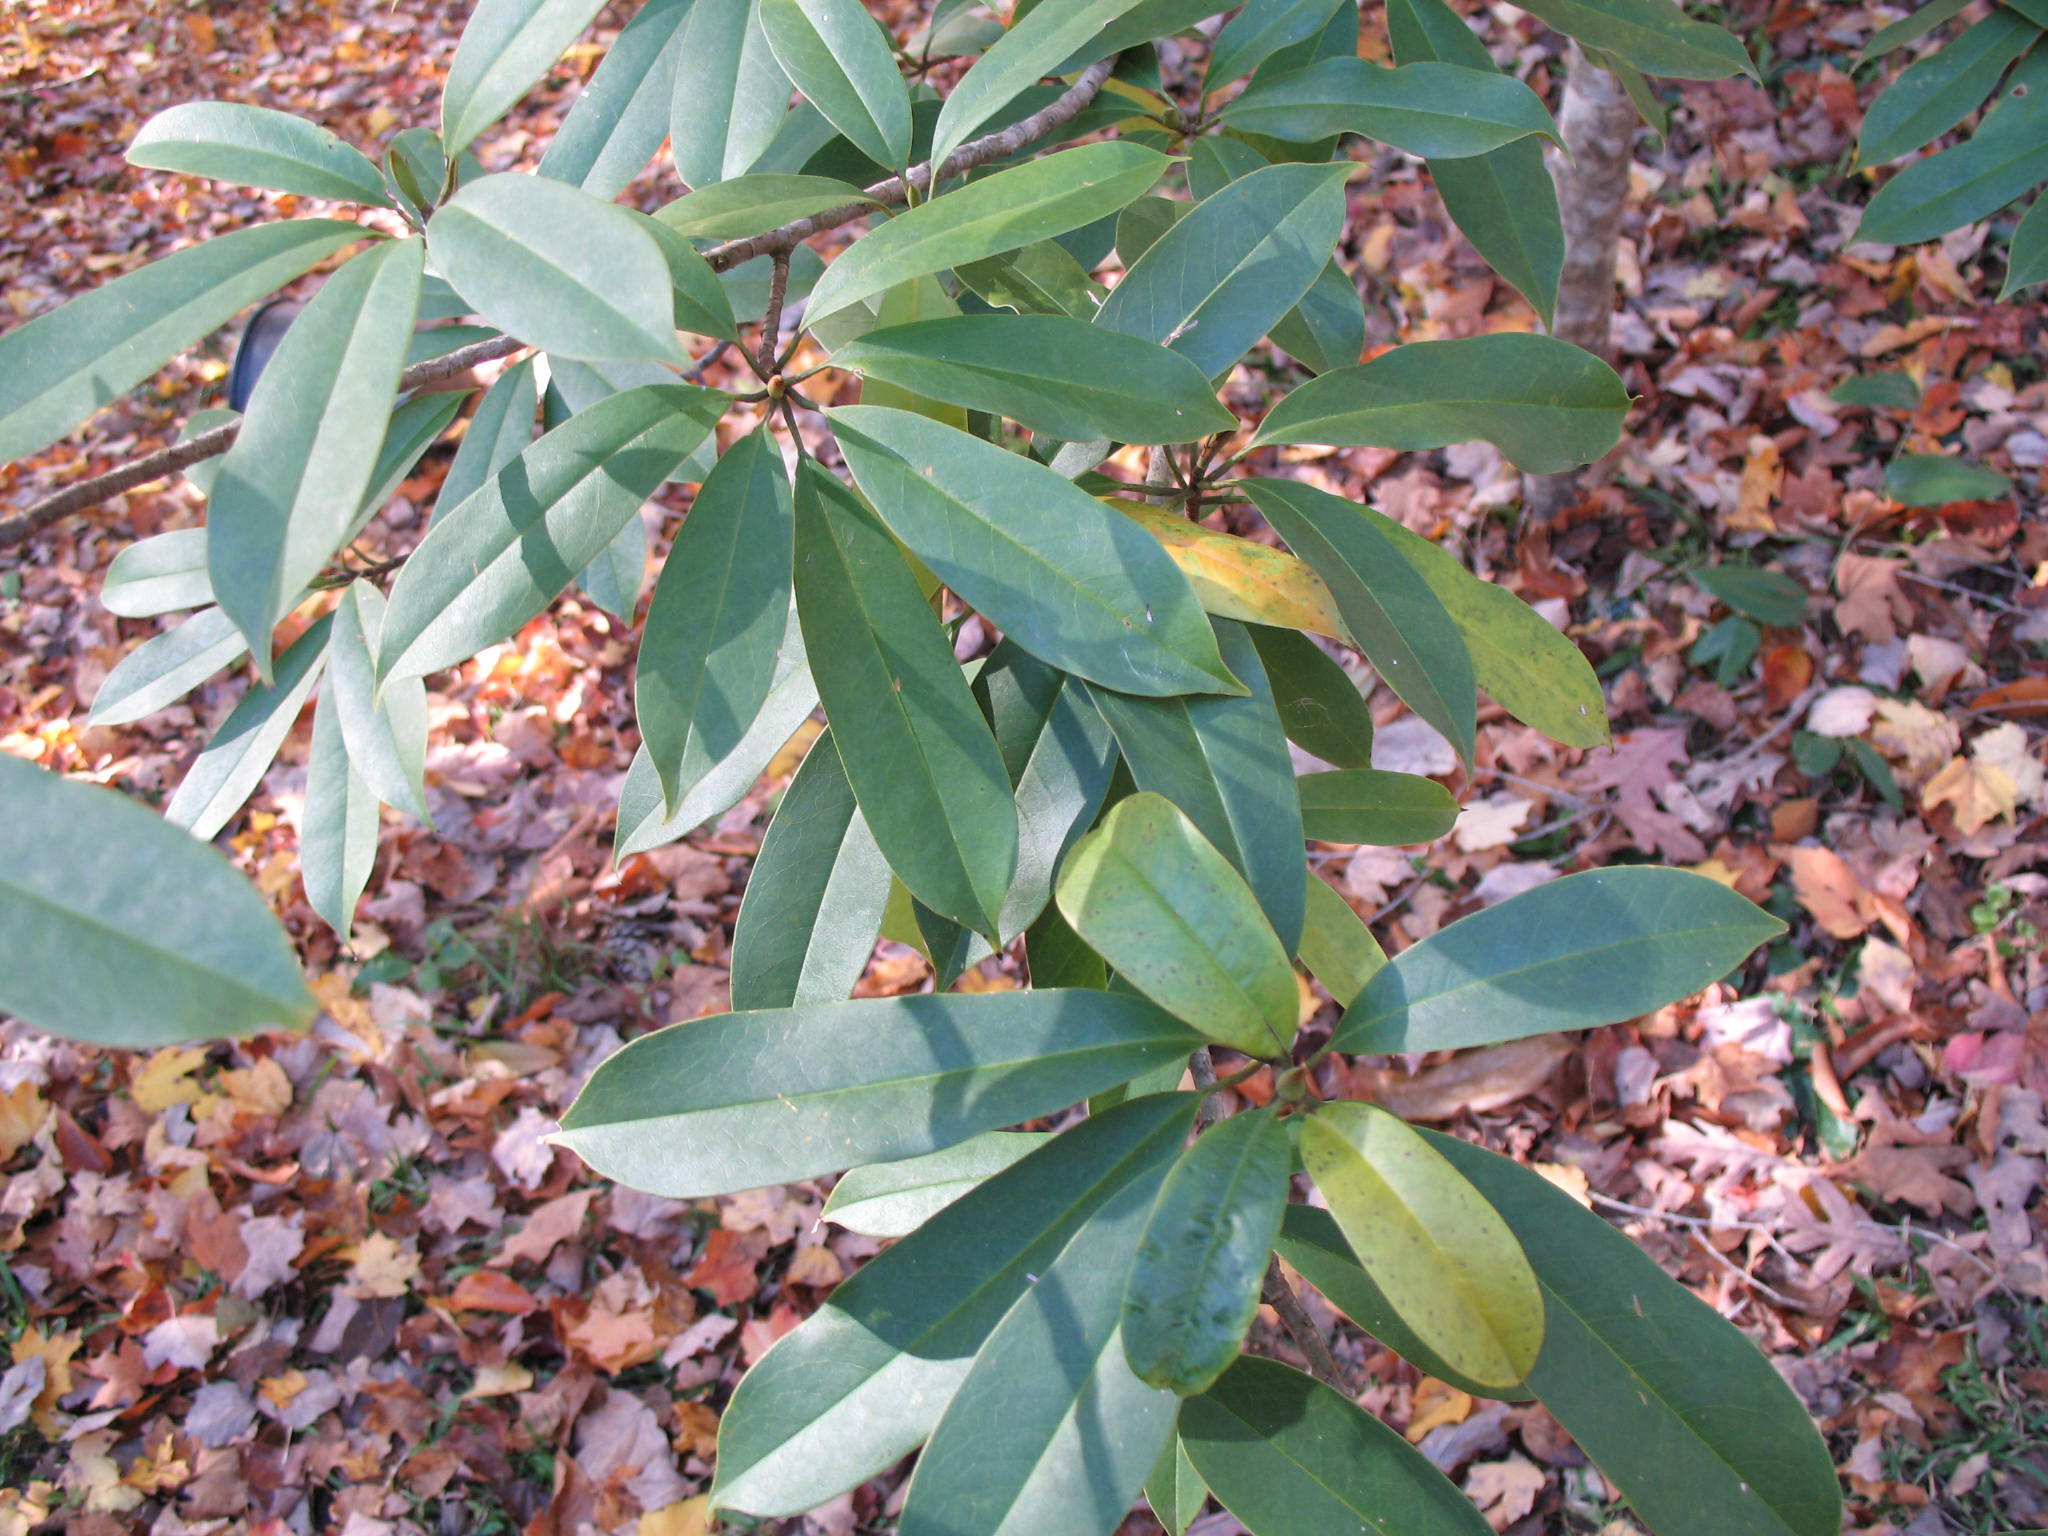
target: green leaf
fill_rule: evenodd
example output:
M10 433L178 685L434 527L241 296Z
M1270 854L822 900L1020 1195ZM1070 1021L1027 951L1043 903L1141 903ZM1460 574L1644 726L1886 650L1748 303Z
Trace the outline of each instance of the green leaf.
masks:
M1678 79L1720 79L1744 73L1757 78L1757 70L1742 43L1724 28L1693 19L1666 0L1532 0L1524 8L1549 26L1595 48L1611 52L1647 74Z
M1799 582L1779 572L1726 565L1693 570L1692 580L1729 607L1764 624L1779 627L1796 627L1804 621L1808 604L1807 592Z
M677 61L681 53L684 24L692 9L692 0L649 0L616 36L551 140L537 170L540 175L561 180L607 202L617 196L643 170L668 135Z
M1187 578L1199 602L1209 613L1255 626L1304 630L1337 638L1349 638L1327 588L1308 565L1291 554L1251 540L1213 530L1158 507L1116 496L1105 502L1157 540Z
M1636 865L1588 872L1557 880L1459 920L1399 954L1351 1004L1334 1038L1337 1050L1382 1054L1487 1044L1560 1029L1590 1028L1630 1019L1691 995L1724 975L1760 945L1784 931L1784 924L1713 879L1679 870Z
M2012 484L2006 477L1983 466L1958 458L1936 455L1901 454L1887 464L1883 483L1887 495L1907 506L1936 506L1959 501L2002 500L2012 496Z
M842 1283L819 1310L777 1344L742 1378L721 1421L713 1507L773 1516L806 1512L884 1470L923 1442L965 1376L973 1357L1015 1301L1041 1279L1074 1233L1119 1192L1133 1185L1150 1194L1179 1152L1194 1118L1192 1096L1155 1095L1085 1120L954 1202Z
M747 236L847 204L872 201L858 186L826 177L789 174L754 174L702 187L660 209L654 217L684 237L734 238Z
M992 934L1016 862L1017 834L1009 779L945 637L889 533L831 476L806 459L796 489L796 594L810 664L860 806L893 871L933 910L983 934Z
M936 1427L910 1479L898 1528L900 1536L948 1536L965 1531L1002 1536L1101 1536L1126 1514L1173 1431L1176 1397L1141 1382L1127 1362L1118 1324L1133 1252L1153 1200L1155 1180L1134 1180L1088 1220L991 1333Z
M598 361L642 359L684 365L690 360L674 334L669 266L653 237L625 210L566 184L535 176L508 173L486 176L463 186L428 222L428 238L437 266L452 285L491 323L533 345L568 358Z
M165 810L165 820L184 827L200 841L210 841L232 818L261 781L296 722L325 664L331 620L323 615L277 661L275 683L270 687L256 686L247 691L188 770Z
M1176 806L1157 794L1140 792L1118 803L1066 858L1057 884L1057 905L1070 926L1132 986L1211 1038L1257 1057L1284 1055L1297 1027L1298 992L1287 954L1242 877Z
M424 392L405 400L391 413L370 477L370 483L343 538L344 545L355 540L416 469L420 460L447 429L468 402L468 393L453 390L444 392Z
M1448 739L1468 764L1472 759L1476 727L1476 685L1471 657L1454 619L1428 581L1403 556L1391 519L1295 481L1255 480L1247 491L1280 536L1322 576L1357 643L1397 695Z
M1186 1397L1205 1390L1236 1360L1260 1302L1261 1286L1287 1202L1293 1148L1285 1127L1268 1111L1235 1115L1204 1132L1168 1173L1140 1236L1123 1304L1122 1343L1132 1371L1144 1382Z
M675 385L638 387L600 401L529 446L481 489L436 520L395 581L381 639L380 672L384 679L423 675L461 661L513 633L547 606L613 538L662 480L706 438L729 398L715 390Z
M1156 1518L1171 1536L1182 1536L1205 1507L1208 1491L1187 1455L1184 1446L1177 1435L1164 1452L1145 1484L1146 1499Z
M1266 418L1255 440L1260 445L1306 443L1419 450L1481 438L1492 443L1520 468L1531 473L1555 473L1599 459L1616 445L1630 398L1617 373L1590 353L1552 337L1502 333L1448 341L1408 343L1358 367L1337 370L1302 385L1283 399Z
M2010 239L2007 274L1999 296L2001 303L2027 287L2048 280L2048 196L2039 196L2019 222Z
M1091 695L1111 729L1138 788L1171 800L1248 881L1270 925L1290 951L1299 936L1303 896L1300 871L1303 839L1291 757L1259 658L1241 626L1218 620L1216 630L1225 662L1252 691L1248 697L1211 696L1144 698L1091 687Z
M526 357L500 375L479 401L437 494L437 509L451 510L483 487L532 443L538 396L534 358Z
M418 306L424 257L420 240L385 243L350 262L328 280L286 332L254 389L241 431L223 459L208 505L209 576L213 590L256 654L259 674L269 679L269 633L345 540L375 475L377 451L386 432Z
M636 210L628 210L631 219L654 239L667 264L671 288L671 315L674 329L738 342L739 334L728 291L717 273L689 241L665 224Z
M1866 166L1884 163L1922 148L1957 125L1984 103L2011 63L2041 38L2041 29L2009 9L1996 9L1938 50L1910 64L1870 103L1858 135L1858 160Z
M1907 44L1926 34L1955 16L1969 4L1971 0L1928 0L1904 17L1881 28L1871 36L1849 67L1854 70L1873 59Z
M1282 724L1288 738L1313 755L1339 768L1370 768L1374 732L1371 710L1358 686L1340 664L1301 631L1265 625L1249 625L1248 630L1268 677Z
M987 717L1013 787L1019 830L1019 862L998 918L998 938L1006 943L1035 923L1051 899L1055 875L1066 852L1094 818L1108 790L1115 761L1113 738L1081 681L1045 665L1007 639L990 655L973 682L973 692Z
M1841 404L1870 408L1909 411L1917 409L1921 391L1910 375L1900 372L1886 371L1874 373L1853 375L1830 391L1829 398Z
M1249 173L1198 204L1133 265L1100 308L1098 324L1174 348L1212 378L1224 372L1300 300L1330 258L1345 219L1344 179L1352 167L1345 165L1277 165Z
M904 170L911 156L911 117L909 97L885 36L860 0L758 0L761 24L777 62L794 85L860 151L891 170Z
M931 397L1009 418L1034 431L1066 440L1108 438L1127 443L1178 443L1236 428L1236 418L1218 402L1202 372L1179 353L1063 315L983 314L931 320L873 331L835 353L832 364Z
M334 689L324 689L315 707L313 735L309 753L300 846L301 870L308 903L338 936L346 940L352 928L356 907L375 864L380 822L379 799L352 764L343 736Z
M1021 314L1061 314L1091 320L1100 306L1103 292L1076 258L1055 240L1042 240L984 260L956 264L954 270L961 283L994 308L1007 307Z
M247 652L247 641L222 608L209 606L173 629L155 636L124 657L103 679L88 717L89 725L120 725L139 719L164 708Z
M1074 934L1054 905L1049 905L1027 932L1025 952L1031 983L1034 987L1085 987L1105 991L1109 982L1106 964Z
M1120 14L1050 74L1066 75L1113 54L1143 47L1169 35L1187 31L1200 22L1228 8L1223 0L1139 0L1138 4Z
M331 220L298 220L241 229L166 257L79 297L0 336L0 461L12 461L43 448L156 372L164 364L253 303L366 233L359 225Z
M1414 1129L1376 1104L1327 1103L1318 1107L1301 1128L1301 1157L1358 1260L1405 1323L1442 1359L1461 1374L1492 1389L1511 1387L1527 1378L1538 1356L1544 1332L1544 1302L1533 1273L1510 1228L1464 1177Z
M104 608L120 617L143 618L199 607L214 601L207 570L207 534L205 528L188 528L152 535L123 548L111 562L99 597Z
M829 730L816 740L784 794L750 874L731 949L731 994L734 1007L746 1011L844 1001L867 966L890 892L892 876L857 805Z
M651 1193L692 1198L816 1176L859 1164L920 1155L982 1132L1049 1114L1158 1062L1188 1053L1202 1038L1141 999L1081 991L929 994L720 1015L669 1027L637 1039L599 1065L550 1140L569 1148L606 1176Z
M0 1009L39 1029L100 1045L147 1049L179 1041L243 1035L271 1026L305 1028L317 1012L289 943L256 890L220 855L114 790L65 780L7 753L0 754L0 890ZM53 834L64 838L63 857L51 857Z
M1630 1240L1534 1172L1451 1137L1423 1131L1425 1138L1479 1189L1511 1225L1545 1293L1548 1333L1529 1386L1660 1536L1834 1536L1841 1523L1840 1490L1829 1453L1790 1387L1747 1337L1669 1277Z
M1364 348L1366 328L1363 299L1353 279L1333 257L1319 273L1293 311L1276 324L1271 334L1274 344L1312 372L1321 373L1356 364Z
M1998 102L1985 114L1974 133L1963 142L1905 167L1873 195L1852 238L1857 242L1902 245L1935 238L1994 213L2048 177L2048 50L2036 50L2014 69Z
M1525 137L1540 136L1563 142L1541 99L1526 84L1495 69L1431 61L1390 68L1354 56L1321 60L1302 69L1268 79L1262 76L1222 111L1222 120L1237 130L1295 142L1310 142L1352 132L1417 155L1445 159L1481 154Z
M1447 833L1458 818L1458 804L1447 790L1426 777L1367 768L1307 774L1297 780L1303 811L1304 830L1309 838L1330 843L1399 846L1431 842Z
M812 293L806 321L813 324L846 307L916 277L987 258L1082 227L1123 207L1157 181L1171 162L1155 151L1122 140L1070 148L974 181L901 214L873 230L830 265Z
M684 184L697 189L744 174L758 162L775 138L787 115L790 86L763 30L759 2L692 5L682 28L671 113L671 155Z
M758 713L772 682L790 605L793 516L790 484L778 444L765 430L757 430L730 448L705 480L673 545L649 606L635 685L636 717L672 808L683 792L683 766L693 751L715 761L734 749Z
M1162 196L1148 195L1133 201L1119 213L1116 227L1115 250L1119 260L1126 268L1135 263L1192 206L1186 202ZM1196 141L1198 147L1226 142L1206 136Z
M419 677L393 678L379 691L374 662L387 609L382 594L369 582L359 579L353 582L334 613L328 688L351 765L379 799L431 824L424 797L424 765L428 728L424 683Z
M1043 0L1018 17L961 79L946 99L935 126L929 157L935 171L984 124L1043 77L1056 73L1061 62L1094 40L1103 29L1137 4L1139 0Z
M1387 961L1372 933L1347 900L1312 872L1307 875L1305 922L1297 953L1303 965L1341 1005L1356 997L1371 978Z
M1205 93L1251 73L1278 51L1316 36L1346 0L1252 0L1218 33L1204 78Z
M1196 1470L1220 1502L1256 1536L1302 1536L1354 1530L1378 1536L1486 1536L1490 1529L1469 1500L1400 1435L1332 1389L1276 1361L1250 1356L1241 1359L1206 1393L1183 1404L1177 1431Z
M391 202L377 165L327 130L298 117L265 108L218 101L184 102L154 115L135 136L126 155L131 164L319 198L386 206Z
M836 408L828 414L846 461L870 503L883 511L890 528L942 581L1025 648L1051 665L1121 691L1159 695L1239 689L1219 656L1210 626L1186 579L1161 547L1133 524L1042 465L924 417L883 407Z
M1051 1140L1051 1133L991 1131L925 1156L853 1169L840 1178L820 1214L848 1230L871 1237L896 1238L906 1236L940 1211Z
M452 158L515 105L569 47L602 8L603 0L479 0L464 28L443 89L441 120L445 153Z

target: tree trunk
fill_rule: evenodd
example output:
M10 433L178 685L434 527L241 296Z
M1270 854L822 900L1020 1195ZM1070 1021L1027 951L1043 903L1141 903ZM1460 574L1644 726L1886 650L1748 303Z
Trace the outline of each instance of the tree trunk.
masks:
M1592 62L1575 42L1570 45L1562 105L1557 119L1571 158L1552 152L1551 167L1561 211L1566 248L1555 315L1554 335L1608 359L1615 294L1615 254L1624 209L1637 114L1620 83L1610 71ZM1546 522L1576 499L1582 470L1525 477L1525 499L1532 517Z

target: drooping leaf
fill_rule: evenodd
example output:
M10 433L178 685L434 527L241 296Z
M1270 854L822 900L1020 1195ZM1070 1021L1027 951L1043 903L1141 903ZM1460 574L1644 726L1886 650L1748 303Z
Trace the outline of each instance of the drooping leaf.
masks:
M1855 241L1897 245L1933 239L1993 213L2048 178L2048 51L2037 48L2011 72L2004 91L1967 140L1905 167L1874 194L1853 236Z
M203 606L214 600L207 572L207 534L205 528L187 528L152 535L123 548L110 563L100 594L101 604L120 617L141 618Z
M1262 76L1222 111L1223 120L1238 130L1291 141L1311 142L1353 132L1420 156L1445 159L1481 154L1525 137L1540 136L1563 142L1543 102L1527 85L1499 71L1433 61L1386 67L1355 57L1326 59L1269 80Z
M381 811L378 798L352 764L343 738L334 691L324 690L315 707L313 735L308 758L304 819L300 834L300 864L308 903L338 936L346 939L351 932L356 907L375 864Z
M1741 41L1721 27L1697 20L1661 0L1532 0L1525 8L1548 25L1590 46L1613 53L1646 74L1678 79L1719 79L1741 74L1756 76L1757 71Z
M698 189L747 173L770 147L787 114L790 84L773 52L762 25L759 1L693 5L684 23L678 55L671 115L671 154L683 183Z
M598 361L642 359L684 365L690 360L674 334L668 264L654 239L629 212L567 184L542 177L504 173L466 183L428 222L428 240L438 268L482 316L524 341L569 358Z
M1356 368L1340 369L1307 382L1286 396L1266 417L1255 440L1261 444L1309 443L1418 450L1478 439L1492 442L1517 466L1531 473L1553 473L1595 461L1616 445L1630 398L1618 375L1590 353L1552 337L1501 333L1456 340L1408 343Z
M1430 842L1450 831L1458 816L1458 804L1451 795L1433 780L1417 775L1364 768L1307 774L1297 780L1303 811L1304 830L1309 838L1335 843L1399 846Z
M1235 1364L1208 1392L1183 1404L1177 1430L1196 1471L1221 1503L1255 1536L1301 1536L1356 1530L1376 1536L1484 1536L1490 1529L1471 1502L1403 1437L1329 1387L1278 1362L1248 1355Z
M929 1218L1052 1139L1050 1133L991 1131L924 1156L852 1169L838 1180L820 1215L854 1232L873 1237L900 1238L919 1228Z
M391 413L371 471L370 482L344 535L344 544L354 541L415 471L421 458L440 438L468 402L468 395L456 389L443 392L423 392L401 402Z
M382 594L369 582L359 579L352 583L334 613L327 688L352 768L380 800L423 820L431 820L424 800L424 766L428 729L424 683L418 676L392 679L379 691L375 663L386 607Z
M344 541L370 488L418 306L425 252L419 239L387 243L356 258L330 278L291 325L254 388L240 433L224 457L208 505L209 576L214 593L256 653L259 674L269 679L269 632Z
M1399 954L1351 1004L1335 1036L1338 1050L1377 1053L1443 1049L1493 1043L1559 1029L1590 1028L1629 1019L1690 995L1725 974L1761 944L1785 930L1782 923L1717 881L1685 871L1641 866L1592 871L1559 879L1457 921Z
M479 0L464 28L443 89L441 132L446 155L457 156L522 98L572 44L602 8L603 0Z
M1085 1120L943 1209L840 1286L814 1316L775 1345L742 1379L721 1422L713 1506L772 1516L805 1512L884 1470L923 1442L965 1376L974 1355L1020 1295L1042 1277L1080 1226L1127 1186L1153 1190L1179 1152L1194 1116L1192 1096L1156 1095Z
M1986 467L1962 459L1938 455L1901 454L1887 463L1884 480L1886 494L1907 506L1933 506L1962 501L2007 499L2012 495L2012 484L2006 477Z
M275 684L250 688L189 768L165 809L166 820L209 842L233 817L261 781L296 722L326 662L330 618L321 617L277 659Z
M247 641L223 609L212 606L199 611L173 629L157 635L128 654L107 674L94 698L87 722L93 725L118 725L137 720L164 708L247 652Z
M1248 539L1218 532L1150 505L1119 497L1109 499L1107 504L1155 537L1187 578L1205 611L1256 626L1283 626L1291 632L1305 630L1338 638L1347 635L1330 594L1315 572L1294 556Z
M759 233L820 212L857 202L870 201L860 187L817 175L752 174L704 186L660 209L654 216L677 233L691 237L735 238Z
M2000 8L1973 24L1945 46L1907 66L1871 103L1858 132L1858 159L1865 165L1881 164L1923 148L1979 108L1995 88L2009 65L2041 38L2041 29L2010 9Z
M1224 667L1212 631L1184 576L1156 541L1048 468L927 418L887 408L860 406L834 409L829 416L854 479L894 532L939 578L1025 648L1051 665L1121 691L1149 695L1238 690L1239 684Z
M1205 88L1212 90L1247 75L1280 50L1313 37L1325 27L1344 0L1252 0L1218 33L1205 78Z
M847 998L867 965L891 889L891 874L860 812L829 731L819 736L786 790L753 867L731 946L731 996L735 1009L754 1010L835 1002Z
M1303 840L1292 762L1262 665L1242 627L1224 619L1215 625L1222 654L1231 671L1252 690L1248 697L1200 696L1145 698L1090 687L1097 707L1109 724L1137 786L1171 800L1248 881L1269 923L1289 951L1299 936L1303 896L1300 869Z
M136 1048L250 1033L269 1026L306 1027L316 1014L290 945L262 898L231 864L146 808L111 789L72 782L0 751L0 798L8 808L0 823L0 1009L39 1029L98 1044ZM53 832L65 838L63 857L51 857Z
M929 159L936 170L948 156L994 116L1042 78L1056 72L1061 62L1089 43L1123 13L1131 10L1139 0L1043 0L1017 19L971 67L947 97L935 125Z
M1247 628L1268 676L1281 722L1289 739L1308 752L1338 768L1370 768L1374 729L1370 707L1358 685L1338 662L1296 629L1254 624Z
M548 145L537 170L540 175L562 180L606 202L616 197L643 170L668 135L677 61L681 53L684 26L694 0L648 0L614 39Z
M1928 0L1905 16L1882 27L1872 34L1849 67L1853 70L1874 59L1916 40L1954 17L1969 4L1971 0Z
M376 164L327 130L301 118L267 108L220 101L183 102L154 115L137 134L126 155L131 164L314 197L389 206L390 198Z
M1147 1478L1144 1491L1148 1505L1170 1536L1182 1536L1205 1507L1208 1492L1177 1434Z
M895 171L906 168L911 154L911 113L909 97L885 37L860 0L758 0L761 24L777 62L793 84L843 134L869 158Z
M662 480L706 438L729 398L718 391L677 385L637 387L596 403L529 446L472 496L439 516L394 583L379 650L382 677L420 676L453 664L510 635L549 604L613 538Z
M1311 871L1307 878L1304 924L1298 955L1304 967L1341 1003L1356 996L1386 960L1383 950L1349 902Z
M1526 1379L1537 1358L1544 1332L1544 1300L1510 1227L1450 1162L1397 1116L1376 1105L1346 1102L1319 1105L1301 1129L1301 1158L1360 1263L1408 1328L1458 1373L1491 1389L1510 1388Z
M298 220L255 225L180 251L85 294L0 336L0 461L13 461L49 444L156 372L162 365L264 296L365 234L361 226L333 220Z
M437 494L437 508L451 510L479 490L532 443L538 397L534 359L528 356L500 375L478 403Z
M1160 38L1187 30L1227 7L1222 0L1141 0L1109 23L1051 73L1065 75L1112 54L1146 45Z
M1169 1171L1140 1236L1123 1303L1122 1344L1132 1370L1145 1383L1185 1396L1206 1390L1237 1357L1260 1302L1261 1287L1287 1202L1292 1155L1290 1138L1276 1115L1259 1111L1232 1116L1204 1132Z
M1078 146L970 182L895 217L859 241L831 265L812 293L807 318L813 325L837 311L912 278L988 258L1076 229L1114 212L1149 188L1170 165L1164 155L1139 145L1119 140Z
M634 223L654 239L667 264L671 298L671 323L676 330L734 341L740 340L729 293L719 275L689 241L666 224L635 210L628 210Z

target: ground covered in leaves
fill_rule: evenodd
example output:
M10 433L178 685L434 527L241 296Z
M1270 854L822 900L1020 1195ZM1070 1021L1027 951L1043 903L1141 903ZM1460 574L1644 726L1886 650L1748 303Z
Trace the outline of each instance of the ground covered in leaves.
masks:
M2040 300L1996 304L1975 231L1914 252L1844 245L1870 181L1852 170L1852 138L1873 83L1844 70L1891 6L1783 1L1728 7L1766 77L1676 89L1669 139L1639 141L1622 267L1619 361L1638 400L1624 444L1562 521L1526 527L1513 473L1484 445L1434 454L1284 449L1281 471L1374 503L1568 624L1606 678L1616 745L1581 754L1498 717L1483 723L1475 776L1382 690L1380 765L1440 776L1468 809L1433 850L1319 848L1319 868L1395 948L1467 910L1591 864L1657 860L1710 872L1787 919L1789 938L1725 985L1631 1026L1418 1062L1328 1058L1322 1091L1370 1096L1534 1163L1614 1220L1770 1352L1832 1436L1857 1530L1974 1531L2048 1524L2048 1119L2048 788L2048 533L2038 515L2048 437ZM750 858L804 739L715 827L614 867L611 807L633 747L630 636L575 599L436 684L430 830L388 814L372 897L347 953L305 906L294 862L307 725L224 840L295 932L326 1014L311 1035L134 1056L70 1047L0 1024L0 1531L454 1533L697 1532L720 1411L737 1376L878 1245L821 1222L812 1184L686 1204L614 1189L541 1140L593 1064L637 1032L724 1006L727 945ZM11 12L0 41L0 327L200 237L294 210L293 201L125 167L119 151L152 110L207 95L303 111L367 148L431 117L463 7L445 2L151 6L60 0ZM86 728L86 708L111 665L158 626L113 618L93 598L109 559L134 537L199 521L202 497L181 479L146 488L0 555L0 749L160 800L245 685L237 675L132 728ZM1500 1531L1633 1531L1605 1485L1541 1408L1478 1403L1400 1363L1309 1296L1370 1406L1463 1483ZM1530 327L1533 316L1450 229L1418 166L1390 155L1354 183L1347 261L1370 300L1375 344ZM0 512L164 442L223 382L222 337L52 451L0 472ZM1885 495L1885 463L1899 452L1960 452L2009 476L2017 498L1907 509ZM493 166L531 162L597 54L582 48L485 152ZM809 1518L830 1536L890 1527L895 1475ZM439 450L384 513L378 538L408 547L447 463ZM931 984L916 952L884 942L861 991L881 995ZM1555 39L1525 19L1514 35L1539 90L1556 70ZM656 167L635 190L650 206L677 192ZM1877 372L1893 378L1851 405L1833 392ZM1018 985L1001 958L962 985ZM1232 396L1251 409L1264 381L1241 370ZM1292 1355L1268 1313L1256 1347Z

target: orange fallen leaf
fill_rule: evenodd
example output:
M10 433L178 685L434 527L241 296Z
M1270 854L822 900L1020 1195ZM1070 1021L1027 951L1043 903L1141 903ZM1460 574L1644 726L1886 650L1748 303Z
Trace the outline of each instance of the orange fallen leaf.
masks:
M446 1300L451 1309L462 1311L489 1311L523 1317L540 1308L540 1302L527 1290L501 1271L477 1270L461 1277Z

